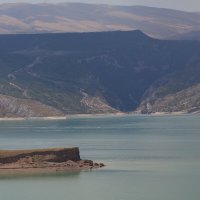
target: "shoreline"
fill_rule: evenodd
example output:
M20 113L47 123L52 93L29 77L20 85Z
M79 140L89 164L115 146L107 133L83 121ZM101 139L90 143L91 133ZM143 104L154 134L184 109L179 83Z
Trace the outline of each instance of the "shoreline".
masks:
M75 118L79 118L92 117L96 117L113 116L118 116L127 115L127 113L106 113L104 114L71 114L64 116L57 116L41 117L10 117L0 118L0 121L15 121L36 120L65 120Z
M15 175L19 174L23 175L40 174L62 173L69 172L73 172L90 171L99 169L105 167L105 165L101 163L100 164L96 163L93 163L91 160L90 162L83 160L76 162L70 160L59 164L55 163L52 163L51 166L41 167L19 167L12 165L14 166L8 166L4 167L0 166L0 176L5 175Z
M49 121L54 120L64 120L76 118L83 118L98 117L111 116L109 117L124 116L129 115L129 116L133 115L131 116L175 116L192 115L196 115L200 114L199 112L195 113L189 113L182 111L178 112L170 112L172 113L164 112L158 112L149 114L133 113L114 113L96 114L72 114L64 116L60 116L42 117L29 117L31 118L23 117L10 117L0 118L0 121L18 121L41 120L45 120Z

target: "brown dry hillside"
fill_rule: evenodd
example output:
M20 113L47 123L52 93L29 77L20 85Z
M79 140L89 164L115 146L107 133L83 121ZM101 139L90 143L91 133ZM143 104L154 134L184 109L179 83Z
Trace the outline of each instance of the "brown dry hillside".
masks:
M14 3L16 4L4 4L0 5L0 33L26 33L73 32L92 32L101 31L124 30L134 30L138 29L151 36L159 38L167 38L175 35L192 31L200 30L200 14L167 9L149 7L139 6L126 6L104 5L87 4L77 3L42 4Z

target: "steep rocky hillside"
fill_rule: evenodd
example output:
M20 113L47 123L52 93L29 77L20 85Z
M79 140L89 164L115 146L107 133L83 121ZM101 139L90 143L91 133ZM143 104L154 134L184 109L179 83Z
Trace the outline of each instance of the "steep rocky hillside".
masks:
M159 97L151 96L144 100L141 104L137 110L137 112L142 113L147 113L166 112L164 113L176 112L193 113L200 113L200 84L196 84L198 85L195 85L177 92L168 94L168 95L161 97Z
M160 111L169 111L169 112L185 110L189 112L196 112L200 109L198 102L198 85L200 81L200 43L195 41L164 41L153 39L138 31L131 31L123 32L118 31L114 32L90 33L37 34L31 35L0 35L0 110L1 116L61 116L66 114L87 113L102 113L131 112L135 110L144 113L148 113ZM183 103L185 107L181 106Z
M181 111L187 113L199 113L200 111L200 72L200 68L199 62L194 63L190 63L185 70L173 72L165 76L154 82L144 94L140 105L137 109L138 112L143 113L167 112L177 112Z
M10 96L0 95L0 117L45 117L56 116L60 116L64 115L62 112L50 106L48 106L37 101L32 100L28 99L24 99L16 98Z

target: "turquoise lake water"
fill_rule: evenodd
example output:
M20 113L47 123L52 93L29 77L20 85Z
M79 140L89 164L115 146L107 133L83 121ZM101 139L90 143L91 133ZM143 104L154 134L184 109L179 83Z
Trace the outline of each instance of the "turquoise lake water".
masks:
M103 169L92 171L45 175L23 176L0 176L0 200L79 200L77 199L86 200L200 200L200 115L168 116L131 116L127 115L114 117L109 116L105 117L71 118L72 119L53 121L38 120L16 121L0 121L0 149L23 149L53 147L65 147L76 146L80 147L81 155L82 159L89 159L105 163L107 166Z

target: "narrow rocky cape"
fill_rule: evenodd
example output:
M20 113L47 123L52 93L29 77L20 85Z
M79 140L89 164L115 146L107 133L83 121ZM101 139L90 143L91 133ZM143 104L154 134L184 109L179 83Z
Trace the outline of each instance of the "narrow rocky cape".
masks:
M1 174L32 173L41 173L62 172L69 171L86 170L90 170L100 168L105 165L102 163L95 163L90 160L81 160L78 146L73 148L65 148L45 149L23 150L0 150L0 176Z

